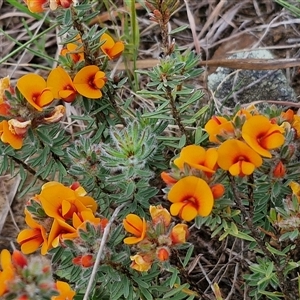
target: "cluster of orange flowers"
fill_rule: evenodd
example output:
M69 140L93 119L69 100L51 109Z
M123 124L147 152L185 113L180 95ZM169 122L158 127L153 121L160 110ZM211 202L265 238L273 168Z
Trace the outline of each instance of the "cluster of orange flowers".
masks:
M45 11L47 8L48 7L52 10L56 10L58 7L63 8L68 8L73 4L73 0L24 0L24 1L28 7L29 10L34 13L39 13Z
M95 216L97 205L96 201L91 197L86 195L86 191L76 182L71 187L67 187L57 182L50 182L43 185L41 192L28 202L25 209L25 220L29 228L21 231L17 237L17 241L21 247L21 251L25 254L33 253L41 246L41 254L44 255L52 248L59 246L66 239L73 239L78 238L80 229L85 229L87 221L95 226L102 226L103 220Z
M53 280L50 265L44 261L38 258L33 258L29 260L19 251L15 250L12 255L5 249L1 251L0 258L0 293L1 299L9 299L24 300L37 299L37 297L44 298L48 295L52 300L67 299L72 300L75 295L75 293L66 282L59 281L55 282Z
M300 129L299 123L300 117L296 115L290 110L276 118L272 118L259 114L255 108L251 107L252 108L239 110L231 120L220 116L214 116L205 124L205 129L209 136L209 141L218 145L216 148L210 148L206 150L202 147L197 145L190 145L183 148L180 153L179 157L174 160L171 173L163 172L162 177L169 187L167 198L172 204L170 208L171 214L189 222L197 216L206 216L210 214L214 204L214 200L222 196L224 192L224 188L222 184L217 182L216 171L220 169L227 171L233 176L248 176L252 174L256 168L262 166L263 160L272 159L276 162L273 172L273 177L283 177L285 173L285 167L280 157L280 153L272 150L278 149L285 143L285 135L291 130L296 131L296 139L299 135ZM292 145L289 145L290 149L290 153L294 152Z
M185 243L189 233L188 228L186 224L178 224L174 226L171 222L171 216L168 211L160 205L156 206L150 206L151 221L147 222L144 218L142 219L138 216L134 214L128 214L123 221L123 225L126 231L134 236L124 238L124 243L130 245L136 244L136 246L139 250L136 254L130 257L131 261L132 261L131 268L140 271L149 271L154 261L163 262L168 261L171 254L172 248Z
M14 89L10 84L9 76L0 80L0 116L8 118L0 122L0 138L2 142L10 144L13 148L18 149L22 148L23 144L23 140L30 126L37 126L40 124L46 124L59 122L63 118L65 113L65 109L63 105L57 105L50 111L44 112L44 108L48 107L55 99L67 102L73 102L79 94L80 95L92 99L98 99L102 97L101 91L107 80L104 72L100 70L98 66L94 65L82 66L73 79L65 69L59 66L52 70L49 74L47 80L37 74L27 74L18 79L16 87L21 94L23 98L11 100L16 94ZM121 41L115 42L108 34L104 33L100 39L102 52L110 59L114 59L120 56L124 49L124 45ZM74 64L84 60L84 53L82 47L75 43L70 43L63 48L61 54L63 56L69 57ZM7 98L6 93L10 93L11 97Z

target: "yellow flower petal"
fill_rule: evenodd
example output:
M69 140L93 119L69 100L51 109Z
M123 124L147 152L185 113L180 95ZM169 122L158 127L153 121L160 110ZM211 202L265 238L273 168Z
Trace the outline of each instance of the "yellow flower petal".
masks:
M60 66L50 71L47 80L47 86L50 87L55 98L64 100L67 102L72 102L75 98L77 93L74 85L71 78L67 72L61 67Z
M26 254L30 254L34 252L42 245L44 241L42 235L41 236L41 231L35 228L36 229L25 229L20 232L17 238L17 242L21 245L21 249L22 253Z
M146 222L144 218L142 219L138 216L134 214L130 214L126 216L126 217L123 221L123 225L126 231L136 236L135 237L124 238L124 243L128 244L132 244L137 243L141 241L145 238L146 232L146 226L147 226Z
M17 81L17 88L18 88L20 92L24 97L36 110L41 111L43 107L49 104L53 101L53 95L50 89L48 87L47 89L46 81L40 76L36 74L27 74L23 76Z
M204 128L206 128L205 129L209 135L209 141L215 143L220 143L219 136L222 137L226 137L229 135L233 135L234 133L234 127L232 121L230 121L223 117L217 116L213 116L207 123Z
M232 175L235 176L239 175L242 176L246 175L250 175L252 169L254 172L255 167L260 167L263 163L261 156L251 149L248 145L241 141L232 139L234 140L228 140L221 144L221 145L218 149L218 163L220 167L224 170L229 170ZM249 164L253 164L252 168ZM244 170L247 173L243 173Z
M104 42L101 47L101 48L104 53L106 49L111 49L114 45L115 43L113 39L109 34L105 33L103 33L103 34L100 38L101 43L103 40Z
M258 115L259 116L254 116L248 119L244 124L242 128L242 137L252 149L262 156L266 157L271 158L272 156L269 150L271 150L280 147L284 142L284 137L283 135L284 129L276 124L272 124L268 118L264 116Z
M170 209L171 214L178 215L185 220L188 221L192 220L195 216L195 209L197 215L204 216L202 217L209 215L213 207L214 201L211 189L208 185L204 180L194 176L188 176L181 179L173 185L168 194L168 200L173 203Z
M72 300L76 294L75 291L73 291L68 283L61 281L57 281L56 283L56 287L59 293L59 295L57 296L53 296L52 295L51 300Z
M101 36L100 41L106 41L100 47L104 54L105 53L108 57L110 59L115 59L119 57L122 53L123 52L125 47L123 42L119 41L115 43L112 37L106 33L105 33Z
M45 10L44 8L44 4L48 3L47 2L47 0L24 0L27 5L29 10L34 13L39 13L44 11Z
M180 156L174 160L174 163L178 168L183 169L185 163L196 169L201 170L208 173L212 173L216 172L214 170L216 165L218 153L217 153L216 149L211 148L206 151L203 147L196 145L189 145L181 149Z
M143 230L144 225L143 224L143 220L138 216L134 214L130 214L126 216L126 217L123 221L123 225L126 231L138 237L142 235L141 234Z
M174 163L178 168L183 169L184 164L185 162L189 164L191 163L196 164L199 162L203 162L205 157L205 150L203 147L196 145L189 145L181 149L180 156L174 160Z
M22 136L15 134L10 130L8 121L4 120L1 122L0 123L0 137L2 142L10 144L14 149L18 149L22 148L23 144L23 136Z
M95 99L97 99L102 97L102 93L97 85L103 87L103 86L102 82L99 82L99 76L100 76L105 73L99 70L98 66L92 65L89 66L83 67L75 76L73 82L76 89L78 93L88 98ZM101 72L99 73L97 75L97 72Z

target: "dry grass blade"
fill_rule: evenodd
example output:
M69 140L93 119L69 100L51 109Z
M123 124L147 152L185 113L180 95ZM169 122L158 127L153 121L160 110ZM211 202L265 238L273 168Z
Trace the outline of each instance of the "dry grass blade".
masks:
M17 192L19 184L21 179L19 175L13 178L12 179L10 175L5 175L7 176L0 176L0 232L1 234L8 212L10 211L10 207Z
M197 37L196 31L195 20L193 15L189 6L189 4L187 0L185 0L185 2L187 13L188 18L192 34L195 47L197 55L198 53L198 56L201 52L199 41Z

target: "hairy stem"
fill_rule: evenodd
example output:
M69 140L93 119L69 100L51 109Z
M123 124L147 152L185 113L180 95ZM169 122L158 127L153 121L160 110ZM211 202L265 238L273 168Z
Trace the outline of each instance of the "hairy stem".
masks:
M88 65L93 65L95 64L95 60L93 55L89 52L89 46L87 41L86 40L82 40L82 44L85 60L85 64ZM77 13L74 7L71 7L72 18L73 20L73 25L78 31L80 35L81 38L85 32L82 23L79 22L77 17Z
M190 144L187 133L184 126L183 126L180 115L176 107L176 105L174 97L172 95L171 88L169 87L167 87L167 97L170 102L171 107L172 115L177 125L178 126L181 133L181 134L186 136L188 140L188 144Z

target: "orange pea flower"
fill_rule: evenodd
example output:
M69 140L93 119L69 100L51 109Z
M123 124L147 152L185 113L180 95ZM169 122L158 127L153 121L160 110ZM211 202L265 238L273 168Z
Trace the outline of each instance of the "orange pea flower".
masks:
M146 226L147 226L146 222L144 218L142 219L138 216L134 214L128 214L124 220L123 221L123 225L126 231L134 235L133 237L128 237L124 239L124 243L127 244L134 244L138 243L144 239L146 234Z
M173 203L170 208L171 214L175 216L179 215L179 217L186 221L190 221L194 219L197 215L204 217L209 215L212 210L214 202L212 191L208 185L204 180L194 176L188 176L181 179L176 183L172 187L169 192L167 196L169 201Z
M0 296L2 296L7 292L8 286L10 281L14 279L15 275L15 269L12 263L12 260L10 252L6 249L1 250L0 259L1 269L0 272Z
M209 141L215 143L220 143L219 137L221 137L225 138L229 136L233 136L234 134L234 127L232 121L230 121L223 117L217 116L213 116L206 124L204 128L209 135Z
M153 260L153 259L150 255L144 254L137 254L133 256L130 256L131 261L132 259L132 265L131 263L130 267L138 271L144 272L148 271L151 267Z
M285 130L276 124L272 124L268 118L259 114L258 116L254 116L248 119L244 124L242 128L242 137L252 149L262 156L266 157L271 158L272 156L269 150L271 150L279 147L283 144L285 139L283 134Z
M172 244L182 244L186 242L189 234L188 227L186 224L178 224L174 226L171 231L170 237L172 241Z
M149 211L153 222L153 224L163 223L166 227L169 226L169 225L171 221L171 216L168 210L162 207L161 205L155 206L150 205Z
M44 255L47 253L47 247L48 245L46 229L40 224L34 220L32 216L28 211L29 210L25 209L25 220L26 224L31 228L27 229L23 229L18 235L17 240L21 247L21 251L25 254L29 254L34 252L41 246L42 246L41 250L41 254Z
M93 198L88 196L78 196L76 192L70 188L65 186L60 183L52 181L54 182L49 182L43 185L42 190L38 198L45 212L48 216L63 222L66 220L71 219L74 213L81 212L89 209L93 212L95 212L97 208L97 204Z
M30 125L31 121L20 122L14 119L8 121L7 120L3 120L0 124L0 138L3 143L7 143L11 145L14 149L18 149L22 148L24 135L27 131L28 126Z
M75 76L73 80L73 83L78 93L79 93L83 96L93 99L97 99L102 97L102 93L100 89L105 85L106 80L105 73L99 70L99 67L95 65L88 65L90 66L83 67Z
M253 173L256 168L261 166L263 161L260 155L243 142L238 140L232 139L233 140L228 140L221 144L221 145L218 149L218 155L219 153L218 162L219 166L224 170L228 170L233 176L240 176L249 175Z
M61 281L57 281L56 284L56 289L58 290L59 294L58 296L53 296L52 295L51 300L72 300L76 294L75 291L73 291L68 283Z
M50 88L47 85L45 79L40 76L36 74L26 74L20 78L17 82L17 86L20 92L28 102L30 104L38 111L42 111L43 107L48 105L52 102L54 98Z
M33 12L34 13L39 13L44 11L45 10L44 5L49 1L47 0L24 0L24 1L28 7L29 11Z
M81 62L79 61L84 61L84 54L82 45L81 47L74 43L68 43L65 48L62 49L60 54L64 56L70 56L73 62L76 63Z
M104 45L103 43L100 47L103 53L105 53L111 61L112 60L118 58L122 53L124 50L124 43L120 41L116 42L115 42L111 36L106 33L105 33L101 36L100 40L101 42L104 41Z
M178 168L183 169L185 163L189 164L192 167L196 169L204 171L205 173L210 175L215 172L215 168L217 167L217 162L218 154L216 149L215 148L211 148L206 151L203 147L196 145L190 145L183 148L182 149L180 153L180 156L174 160L174 163Z
M57 68L51 70L51 71L48 76L47 81L47 85L52 91L54 98L61 99L66 102L72 102L76 99L77 92L70 76L69 75L62 67L58 66Z

